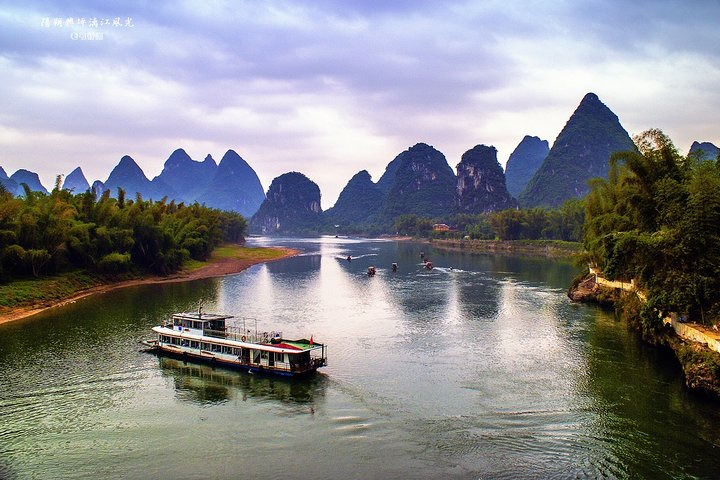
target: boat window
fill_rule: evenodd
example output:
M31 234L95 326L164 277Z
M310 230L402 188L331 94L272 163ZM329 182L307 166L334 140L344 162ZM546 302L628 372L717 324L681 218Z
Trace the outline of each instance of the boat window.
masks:
M201 344L201 348L204 350L210 350L210 344L206 342L202 342Z
M265 351L261 351L261 357L262 359L267 360L268 358L268 353L270 352Z
M224 346L222 348L222 353L225 354L232 354L232 347Z
M175 345L179 345L180 341L180 339L176 337L172 337L172 344Z
M214 352L221 352L222 349L220 345L216 344L211 344L212 350Z
M200 342L196 341L191 341L190 343L190 347L196 349L198 349L200 344Z
M286 354L282 353L275 353L275 361L280 363L284 363L286 362L284 358Z
M232 354L236 356L241 356L242 351L241 348L233 348Z
M258 350L252 350L253 354L253 363L258 364L260 363L261 356L261 352Z

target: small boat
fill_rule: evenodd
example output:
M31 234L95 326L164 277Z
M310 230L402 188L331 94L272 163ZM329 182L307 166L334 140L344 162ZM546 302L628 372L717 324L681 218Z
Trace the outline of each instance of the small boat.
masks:
M425 268L428 270L432 270L433 268L433 263L429 260L425 262Z
M397 272L398 268L398 267L397 263L393 262L392 265L392 270L393 272Z
M204 313L201 308L196 312L186 312L174 314L171 320L151 329L158 335L156 339L143 342L150 349L156 352L246 370L252 373L269 373L287 376L298 376L314 372L319 368L327 365L327 345L313 341L313 338L292 340L283 338L282 332L252 332L244 328L228 326L227 321L235 317L229 315Z
M370 266L367 272L368 276L374 276L376 273L376 267L374 266Z

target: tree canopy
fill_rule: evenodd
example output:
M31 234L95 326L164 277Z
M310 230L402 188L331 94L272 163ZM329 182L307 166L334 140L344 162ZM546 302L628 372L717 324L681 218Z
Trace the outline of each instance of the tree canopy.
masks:
M651 129L633 138L638 150L613 154L608 179L594 179L586 203L586 222L584 242L591 262L600 267L608 278L634 279L649 296L642 316L646 326L658 325L660 317L671 312L690 315L695 320L708 322L717 319L720 309L720 158L704 162L694 156L683 157L662 130Z
M134 200L126 199L124 190L118 189L117 199L111 197L108 190L99 199L92 190L76 195L61 189L59 177L51 194L35 193L26 187L24 197L15 197L0 185L0 278L7 279L28 275L39 276L78 268L113 274L136 270L166 275L179 269L187 259L206 260L213 248L224 241L243 242L247 227L245 219L237 213L220 211L196 204L186 205L165 199L155 202L143 200L139 194Z

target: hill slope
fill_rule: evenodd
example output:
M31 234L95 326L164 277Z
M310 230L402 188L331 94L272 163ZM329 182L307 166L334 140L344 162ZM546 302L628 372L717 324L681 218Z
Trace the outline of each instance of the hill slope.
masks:
M617 116L592 93L588 93L583 99L558 136L548 155L519 198L520 205L524 207L544 206L549 207L557 207L570 198L582 197L588 193L588 180L595 177L607 177L610 156L615 152L620 151L634 150L635 146L627 132L621 125Z

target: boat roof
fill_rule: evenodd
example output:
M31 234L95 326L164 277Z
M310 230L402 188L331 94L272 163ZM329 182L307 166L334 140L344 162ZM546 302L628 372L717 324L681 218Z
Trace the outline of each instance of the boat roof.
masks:
M173 318L186 319L186 320L201 321L226 320L235 317L231 315L209 313L199 312L181 312L173 315Z

